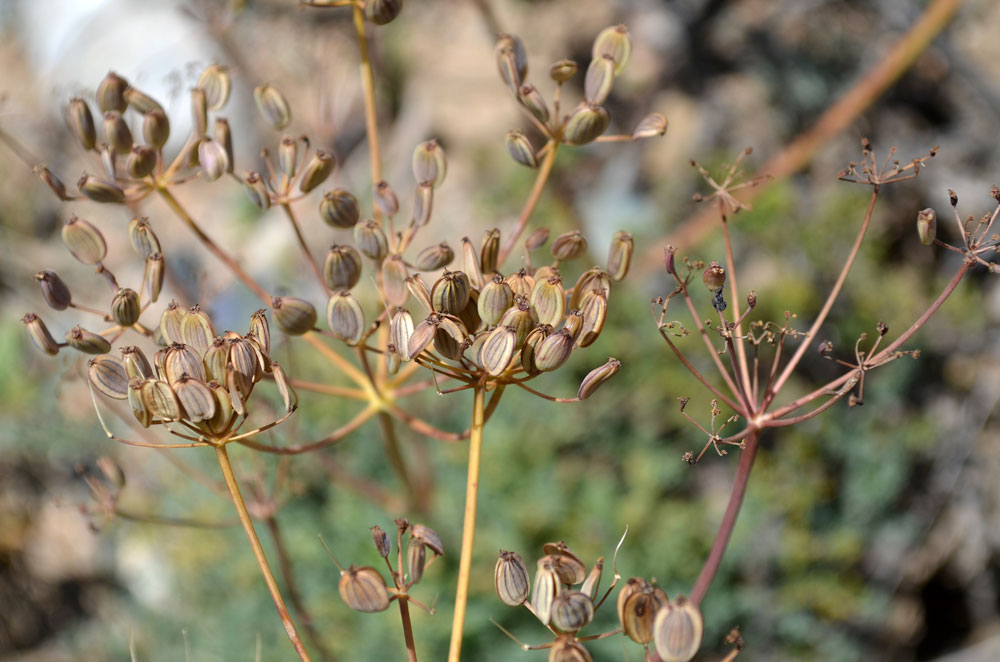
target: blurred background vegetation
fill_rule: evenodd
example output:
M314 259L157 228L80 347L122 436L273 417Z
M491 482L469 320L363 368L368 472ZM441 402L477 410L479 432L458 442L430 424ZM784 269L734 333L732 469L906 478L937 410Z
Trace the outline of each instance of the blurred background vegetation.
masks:
M598 264L615 229L636 234L636 268L612 298L610 320L597 345L542 382L546 392L569 396L588 371L611 355L624 362L620 375L584 405L557 405L511 392L487 427L479 525L465 652L467 660L545 659L545 652L523 653L488 621L493 618L531 644L546 642L546 632L527 612L503 607L491 589L496 549L517 549L531 565L546 540L565 540L587 562L610 556L624 528L630 529L617 563L623 576L654 576L671 597L689 591L717 528L736 463L736 452L688 467L680 457L703 439L678 413L677 397L692 396L689 413L706 421L709 400L664 346L649 313L649 300L670 288L656 257L673 230L700 210L690 196L706 190L687 160L716 170L748 145L750 172L779 152L872 67L930 4L919 0L546 0L491 0L497 23L523 38L536 84L556 58L587 62L592 38L605 26L624 21L633 33L633 59L610 99L613 127L626 132L647 112L665 112L671 127L662 140L564 150L530 227L584 228ZM922 352L868 376L863 407L838 406L808 424L767 435L729 551L703 607L707 626L702 661L721 658L725 632L739 624L748 645L740 660L992 660L1000 658L1000 432L992 414L1000 389L1000 289L992 276L976 272L909 346ZM0 154L0 660L127 660L130 639L142 660L230 660L289 660L291 651L229 504L179 470L165 453L106 441L94 417L79 356L45 357L31 348L18 318L29 309L45 313L32 273L54 267L73 285L93 276L65 253L57 231L70 212L8 149ZM1000 3L971 0L908 71L797 174L772 183L733 224L742 286L758 291L760 319L780 320L789 309L807 326L846 254L867 202L866 190L834 180L867 135L881 152L896 144L904 161L940 144L941 152L919 178L885 191L864 251L822 336L845 352L880 320L898 333L920 314L955 269L954 256L920 246L913 226L916 210L933 205L945 217L948 187L958 191L963 215L990 211L989 185L1000 182ZM299 10L293 0L157 2L17 0L0 4L1 126L69 182L83 167L62 115L69 96L89 95L107 70L114 69L165 103L177 137L185 134L186 93L203 67L215 61L232 66L236 83L228 114L234 126L237 172L252 167L258 147L275 141L254 116L249 90L261 81L276 82L292 102L296 130L339 154L335 183L360 193L369 187L356 50L348 10ZM424 241L511 227L534 177L506 156L502 136L525 123L495 73L492 35L479 2L408 2L400 19L373 32L387 179L403 191L414 145L437 136L448 154L449 172ZM464 495L466 448L401 433L410 457L427 456L435 484L429 513L399 512L401 487L385 461L376 425L370 423L339 445L285 463L292 489L279 517L312 619L338 660L405 658L396 613L365 615L349 611L336 594L338 574L315 539L321 532L343 562L377 566L367 527L407 515L440 531L449 555L429 570L414 595L439 606L436 616L414 613L418 653L426 660L443 659L450 625ZM210 231L277 291L313 297L315 284L302 275L293 238L280 218L252 207L236 184L186 186L181 193ZM155 203L145 208L165 245L181 296L208 303L219 328L242 327L257 303ZM78 473L106 454L118 459L129 479L122 502L132 512L219 522L221 529L167 527L84 516L89 491ZM271 440L306 441L324 436L351 415L345 404L302 393L302 408ZM127 210L73 202L72 210L104 228L112 256L125 255ZM448 429L464 430L470 395L423 394L425 417ZM289 373L306 378L323 374L303 346L288 343L278 352ZM235 450L236 468L266 484L274 479L277 463ZM596 660L642 659L638 648L615 637L591 645ZM810 351L796 390L835 377L834 366ZM318 251L334 238L309 202L301 205L306 234ZM711 235L681 252L702 259L723 259L721 237ZM175 454L215 479L215 459L194 448ZM368 480L390 503L362 499L349 477ZM614 608L604 608L589 633L614 628ZM74 322L48 311L57 337Z

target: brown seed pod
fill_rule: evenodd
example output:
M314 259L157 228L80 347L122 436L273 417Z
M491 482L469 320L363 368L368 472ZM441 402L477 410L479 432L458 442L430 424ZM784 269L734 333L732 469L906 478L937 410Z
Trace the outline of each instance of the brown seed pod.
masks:
M190 103L192 114L194 134L201 136L205 134L207 130L208 110L207 105L206 94L204 90L196 87L190 90Z
M62 238L66 246L74 257L82 263L90 265L100 263L107 254L107 245L101 232L91 223L72 214L62 228Z
M74 135L83 148L88 151L94 149L96 142L96 131L93 116L86 101L81 98L74 98L69 101L67 116L68 123Z
M580 591L589 596L592 600L596 599L599 588L603 570L603 566L604 558L600 557L592 568L581 586Z
M405 282L408 275L406 266L401 256L397 254L390 254L382 263L383 293L387 304L391 306L399 306L404 304L410 295Z
M165 273L165 264L161 253L157 252L147 257L144 267L145 272L144 277L146 284L146 288L151 302L156 303L161 292Z
M138 293L129 288L119 288L113 298L111 305L111 315L116 324L124 328L130 327L138 321L141 311Z
M656 651L664 662L687 662L693 658L700 647L703 634L703 620L699 609L683 596L679 596L675 602L660 609L656 616L654 626L654 640Z
M398 349L397 350L404 360L409 360L410 356L406 353L409 343L410 338L414 332L414 326L412 317L407 309L403 308L397 308L390 319L390 341L396 348L402 348L402 352Z
M124 191L113 182L107 179L99 178L85 173L77 182L77 187L84 196L93 201L103 203L122 203L125 198Z
M436 555L440 556L444 554L444 550L442 541L438 533L434 530L422 524L413 524L410 528L411 536L425 545Z
M557 369L568 359L572 351L573 345L572 336L568 330L563 329L544 339L539 345L535 355L535 364L538 370L543 372Z
M419 252L415 260L414 266L421 271L435 271L449 265L454 260L454 252L446 242L428 247Z
M124 97L124 93L128 86L128 82L123 78L110 70L100 83L97 89L96 97L98 105L102 112L114 111L123 112L127 107L127 103Z
M549 109L544 99L538 90L532 84L523 84L518 91L518 99L523 106L537 119L543 124L547 124L549 120L550 114Z
M548 658L548 662L592 662L592 657L584 646L569 635L563 635L558 638L550 650Z
M560 594L554 598L551 609L550 623L556 629L565 633L575 633L591 622L594 615L594 607L592 599L587 595L579 591L568 591Z
M127 399L129 379L123 364L120 360L113 356L105 354L91 359L88 363L88 374L90 381L97 390L111 398L121 400Z
M424 544L411 536L408 546L407 555L407 570L410 583L418 583L422 577L423 571L426 564L426 548Z
M185 414L185 420L195 423L212 419L216 413L217 401L211 389L203 381L184 375L173 386L176 397Z
M222 146L227 158L227 165L226 172L232 174L234 170L234 160L232 139L232 135L229 123L225 118L216 118L214 122L213 129L215 141Z
M612 56L606 54L592 59L588 68L585 79L585 98L589 104L599 105L605 102L613 86L615 74L615 62Z
M262 377L262 368L259 364L256 353L249 341L240 337L228 339L229 349L227 367L227 384L232 392L234 385L239 395L245 400L250 395L254 384Z
M55 310L60 311L65 309L71 304L71 293L63 280L59 277L57 273L51 270L43 270L38 272L34 276L35 280L39 283L43 297L47 304Z
M632 134L633 139L642 139L663 136L668 128L668 119L663 115L659 113L651 113L643 118L637 125Z
M42 320L35 313L27 313L21 318L33 343L41 352L51 355L57 355L60 347L55 340Z
M645 583L629 596L625 601L622 607L622 628L625 634L634 641L643 645L650 643L654 636L654 623L658 611L669 604L666 593L659 587L650 583Z
M479 265L482 273L488 276L496 272L500 243L500 234L499 230L494 228L487 231L481 243Z
M131 131L120 112L116 111L108 111L104 113L103 122L103 127L104 137L106 141L116 153L123 156L128 155L132 148L133 144L133 137Z
M608 27L601 31L595 39L592 49L592 59L598 59L605 55L611 56L615 66L614 73L617 77L622 74L628 62L631 51L631 42L629 33L625 25L621 24L616 26Z
M226 340L220 337L216 337L204 353L203 363L205 367L206 377L209 381L213 380L223 383L226 379L226 370L228 362L229 352L229 346Z
M480 319L489 326L495 326L512 304L514 296L513 291L500 274L494 273L491 280L484 285L477 300L477 308Z
M607 299L605 290L591 291L584 297L582 312L583 316L583 323L575 342L578 347L587 347L596 341L603 329L607 316Z
M530 594L529 579L527 568L521 556L515 552L501 550L495 569L495 589L502 602L509 606L519 606L525 602Z
M233 416L234 410L231 397L228 391L216 380L208 382L208 386L211 390L215 400L216 408L214 416L204 423L212 433L219 435L224 434L230 425Z
M551 253L556 260L562 261L574 259L584 254L587 249L588 244L586 239L580 231L572 231L559 236L554 241L551 247Z
M73 199L68 194L64 183L53 173L46 167L46 166L38 164L31 169L55 194L61 201L68 201Z
M406 279L407 288L412 296L420 302L428 313L433 311L433 307L430 298L430 293L423 280L419 274L414 274Z
M266 185L260 174L255 172L248 172L243 181L245 192L252 203L257 207L261 209L268 209L271 204L270 194Z
M352 228L357 224L360 217L359 207L356 199L350 192L338 188L325 193L321 200L319 209L321 218L330 226L342 228Z
M227 68L213 63L205 69L200 75L197 82L197 87L204 91L205 99L208 110L216 111L222 109L228 101L231 90L231 77Z
M704 271L702 277L704 284L710 291L715 292L724 286L726 277L725 269L721 267L717 261L712 261Z
M471 286L479 289L484 283L483 275L480 263L480 256L474 247L471 241L468 237L462 237L462 247L463 269L468 276Z
M110 351L111 345L109 341L103 337L97 334L87 330L77 325L68 331L65 336L67 344L71 347L84 353L91 354L104 354Z
M515 95L527 74L527 58L526 51L521 40L514 34L500 34L495 49L495 58L501 78Z
M369 528L378 553L382 558L386 559L391 551L391 543L388 535L380 526L376 525Z
M121 349L122 355L122 362L128 379L146 379L154 376L152 367L142 350L135 346L126 346Z
M164 356L164 369L162 375L171 386L185 376L202 381L206 380L205 368L200 355L193 347L180 343L175 343L166 349Z
M290 335L301 335L310 331L316 326L317 314L315 308L308 302L302 299L294 297L273 297L272 302L272 317L283 331Z
M609 276L616 281L620 281L624 279L628 272L634 248L634 243L633 236L629 233L623 231L619 231L613 236L609 252L607 264L607 271Z
M276 386L281 396L286 412L292 412L297 408L298 402L297 395L291 386L283 369L277 361L272 361L270 365Z
M388 241L386 236L382 229L376 221L370 219L358 224L354 228L354 237L357 248L362 254L376 261L383 259L388 252Z
M359 282L362 272L362 262L360 254L351 246L334 244L328 252L324 262L323 269L324 282L329 289L335 291L350 290Z
M469 277L461 271L445 271L443 275L435 282L431 290L431 302L435 311L456 315L462 311L469 301L471 288Z
M576 341L580 334L584 319L582 311L577 310L570 310L564 319L563 328L569 331L572 338Z
M478 311L478 306L479 292L475 289L471 289L469 300L466 305L457 316L462 323L468 334L474 334L479 331L483 323Z
M384 611L389 605L389 595L382 577L374 568L351 565L347 571L342 572L338 588L341 597L348 606L356 611L368 613Z
M609 113L603 106L581 102L572 112L567 119L564 129L564 135L570 144L581 145L591 142L604 133L608 128L610 121Z
M392 217L399 211L399 203L396 195L390 184L386 181L382 180L375 184L373 188L373 195L375 203L381 213L386 216Z
M436 140L430 140L417 145L412 158L412 167L414 176L418 185L429 181L433 187L438 187L443 183L447 169L447 164L444 151Z
M628 599L633 595L643 590L649 583L643 578L633 577L628 579L619 591L617 602L617 608L618 618L620 623L624 621L624 607Z
M140 394L142 404L153 418L164 421L178 421L184 419L184 414L174 392L166 382L154 379L147 379L142 383Z
M152 172L156 165L157 161L157 153L155 149L147 145L134 145L131 150L126 161L126 171L131 178L136 179L140 179L144 178Z
M605 364L591 371L583 380L579 388L577 397L581 400L585 400L591 395L604 383L618 373L621 363L616 359L610 357Z
M538 562L532 594L531 604L536 616L543 625L548 625L551 618L552 604L555 598L562 591L562 585L553 567L544 558Z
M284 129L291 122L291 111L288 103L279 90L268 82L254 89L254 97L258 110L266 121L276 130Z
M423 182L417 185L414 197L412 217L412 224L418 228L427 224L430 220L433 209L433 194L434 188L432 182Z
M572 309L583 309L586 303L585 299L591 291L602 291L609 292L611 287L611 281L609 275L598 267L594 267L581 274L574 286L573 292L570 298L569 307Z
M439 315L432 313L418 324L410 335L409 341L406 346L406 356L410 361L416 357L433 342L439 322Z
M336 167L336 160L332 153L322 150L316 150L305 166L299 182L299 190L303 193L308 193L315 189L327 179Z
M328 302L327 311L327 321L333 334L339 339L352 346L356 345L361 339L365 331L365 324L364 313L360 305L348 291L343 291L332 294Z
M271 349L270 330L266 315L266 309L259 309L251 315L249 332L255 336L260 344L264 352L269 354Z
M552 331L551 325L545 324L537 326L528 333L520 349L520 359L522 367L528 375L537 375L541 372L537 366L535 359L538 347L542 341L550 335Z
M512 130L506 134L505 141L505 145L509 155L518 163L530 168L537 168L539 164L535 154L535 150L528 138L519 130Z
M547 228L539 228L532 232L525 241L525 249L528 251L536 250L545 244L548 240L551 231Z
M143 402L141 396L141 392L144 380L138 378L134 378L129 381L127 396L129 406L135 418L144 428L148 428L152 421L152 415Z
M560 275L556 274L548 278L537 280L531 294L530 303L538 318L539 323L548 324L555 326L561 321L566 309L566 298Z
M162 149L169 138L170 132L170 126L168 117L163 110L157 109L146 113L143 118L143 138L147 144L158 150Z
M364 0L364 13L366 20L376 25L384 25L390 22L396 18L402 10L403 0Z
M565 542L560 541L556 542L550 542L543 545L543 552L547 555L557 557L559 563L564 566L557 569L562 578L567 579L564 583L572 585L578 584L584 581L587 572L585 566L578 556L569 549Z
M481 348L479 356L479 363L486 371L488 375L496 377L504 373L511 364L516 347L516 331L510 327L498 326L488 334Z

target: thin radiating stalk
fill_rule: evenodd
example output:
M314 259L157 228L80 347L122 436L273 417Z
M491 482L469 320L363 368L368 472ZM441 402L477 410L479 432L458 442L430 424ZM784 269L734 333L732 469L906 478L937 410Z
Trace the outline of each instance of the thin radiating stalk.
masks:
M498 254L497 264L502 265L506 257L512 252L525 228L537 204L554 165L558 150L559 143L550 141L551 147L548 151L541 165L530 195L523 208L517 224Z

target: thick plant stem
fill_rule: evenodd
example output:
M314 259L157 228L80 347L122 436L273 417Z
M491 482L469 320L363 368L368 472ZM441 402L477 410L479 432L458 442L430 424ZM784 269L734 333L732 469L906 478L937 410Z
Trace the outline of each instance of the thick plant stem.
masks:
M216 447L217 457L228 489L241 523L249 540L253 552L284 627L287 635L291 641L301 662L310 662L311 659L292 620L287 607L281 595L276 581L267 560L242 496L225 447L220 445Z
M468 594L475 530L483 429L485 420L485 391L481 385L477 385L474 390L473 419L470 435L467 485L460 564L448 661L459 662Z
M517 224L498 254L497 264L502 265L506 257L511 253L524 230L539 199L554 165L559 146L558 142L552 142L551 147L546 154L540 168L531 192L528 199L523 208Z
M759 431L754 431L746 440L746 445L742 452L728 503L719 529L713 542L709 555L702 568L690 595L691 602L697 606L701 603L713 580L720 565L737 518L745 495L748 479L752 469L758 447Z
M399 599L398 602L400 612L405 644L407 651L407 658L408 662L417 662L417 658L409 610L408 599Z

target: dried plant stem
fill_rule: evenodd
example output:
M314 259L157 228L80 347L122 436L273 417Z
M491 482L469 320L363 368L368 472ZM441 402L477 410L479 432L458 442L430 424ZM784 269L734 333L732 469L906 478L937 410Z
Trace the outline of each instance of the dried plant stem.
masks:
M559 143L550 140L546 147L550 146L539 168L538 174L528 199L523 208L516 225L498 254L497 264L502 265L507 256L512 252L525 228L536 206L554 165L558 150Z
M398 602L402 626L403 630L408 662L417 662L417 658L409 610L409 599L400 599L396 601Z
M743 385L748 387L751 383L747 359L745 344L741 338L742 334L741 309L741 304L728 221L724 219L722 223L726 254L727 270L727 277L730 287L730 291L733 320L737 323L733 331L737 337L736 348L737 353L736 357L740 368L739 374ZM751 401L755 401L755 394L749 394Z
M481 453L485 415L485 388L481 385L477 385L474 390L473 417L469 442L468 471L460 563L448 660L450 662L459 662L462 642L470 576L475 532Z
M695 378L700 382L719 399L734 411L739 411L740 407L736 403L715 387L692 365L669 338L667 333L661 327L660 332L662 336L675 355Z
M265 582L277 609L280 618L300 660L304 662L310 662L311 659L292 620L278 587L265 555L239 488L225 445L218 445L216 449L217 457L228 489L241 523L245 531Z
M291 208L290 204L284 202L281 206L292 227L299 245L307 261L314 273L323 290L329 292L322 271L313 256L301 231L301 228Z
M373 185L382 180L380 152L380 145L375 102L375 91L373 70L370 58L363 11L361 4L354 4L353 9L353 22L357 37L360 60L360 73L364 102L367 139L369 148ZM377 205L374 212L378 215Z
M269 307L271 304L271 298L266 291L243 270L237 262L224 251L209 237L205 234L196 222L166 187L158 187L157 190L160 196L172 210L188 227L196 235L203 245L228 267L239 280Z
M305 390L340 397L364 401L368 401L367 395L360 390L344 387L340 387L298 379L290 378L288 381L289 385L298 390Z
M303 334L303 338L354 382L359 386L363 388L367 393L370 389L370 383L365 375L347 360L335 351L327 346L314 332ZM366 399L370 399L369 395Z

